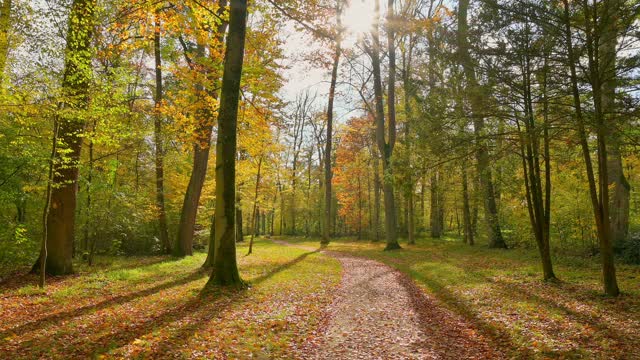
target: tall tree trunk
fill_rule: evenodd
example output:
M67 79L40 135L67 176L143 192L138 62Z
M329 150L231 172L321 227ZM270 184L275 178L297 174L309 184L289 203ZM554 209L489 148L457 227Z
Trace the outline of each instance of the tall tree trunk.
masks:
M180 220L178 227L177 244L174 254L177 256L189 256L193 254L193 241L198 208L202 190L206 177L210 151L212 130L214 114L209 109L202 98L200 108L196 115L200 124L196 131L196 144L194 145L193 166L188 186L185 195L182 208ZM214 85L206 90L202 84L196 84L196 92L201 93L206 91L207 95L215 99L219 97ZM222 44L226 28L228 24L224 21L221 21L216 30L217 44ZM219 0L217 14L219 18L223 18L227 0ZM204 45L199 43L197 51L197 57L204 57ZM219 77L218 73L213 71L208 77L216 83Z
M439 185L439 171L435 168L431 176L430 203L430 228L432 238L440 238L443 231L441 217L441 206L440 201L441 199Z
M164 190L164 156L162 130L162 116L159 110L163 97L162 65L160 37L160 18L159 20L160 11L156 9L155 18L154 49L155 65L155 79L156 83L155 100L154 128L155 150L156 191L157 218L159 229L159 237L163 252L166 254L171 254L171 245L169 239L165 205Z
M341 0L336 0L336 13L337 29L335 45L335 50L332 69L327 110L327 117L326 140L324 156L325 178L324 184L325 186L325 201L323 234L321 244L327 245L330 241L330 235L332 212L332 179L333 175L332 170L332 153L333 121L334 103L338 71L341 54L341 13L342 9Z
M243 225L243 214L241 204L241 200L240 193L238 190L236 197L236 241L239 242L243 242L244 240Z
M411 127L413 116L411 104L411 98L414 94L413 84L411 82L411 69L413 58L413 35L409 35L408 48L403 54L403 85L404 89L405 125L405 141L407 149L407 166L408 170L407 189L406 194L407 200L406 204L407 208L407 230L408 242L410 245L415 244L415 219L414 210L415 186L414 177L412 172L412 150Z
M258 200L259 190L261 178L261 171L263 159L262 156L259 159L255 188L253 206L252 214L251 233L248 252L247 255L252 253L252 249L255 235L256 231L256 216L258 216L257 212Z
M373 153L374 183L374 236L373 240L376 242L380 241L380 199L381 185L379 171L379 157L378 152L374 149Z
M621 137L619 130L621 124L616 118L615 94L617 83L616 61L617 57L617 43L619 20L622 11L621 7L623 2L619 0L608 0L602 10L602 30L600 47L599 51L601 59L600 67L602 72L602 108L604 119L609 129L608 168L609 187L613 192L611 199L610 210L611 235L614 248L619 249L623 248L629 231L630 192L630 185L624 173L621 153L620 149Z
M75 236L75 216L77 200L78 168L85 124L79 113L87 109L89 98L88 93L92 76L92 53L90 48L93 35L95 0L73 0L68 25L65 66L62 84L63 99L60 106L62 110L58 116L58 137L60 145L56 150L54 158L53 180L49 210L47 214L47 228L46 253L42 252L33 269L38 272L43 256L47 256L46 265L46 272L53 275L69 274L73 272L72 261L73 244Z
M590 195L600 246L600 252L602 261L603 281L604 292L610 296L617 296L619 293L613 256L608 209L609 205L607 173L606 169L607 159L606 146L601 114L600 92L601 88L597 78L600 74L594 74L595 66L593 62L593 45L590 30L591 19L588 5L584 6L586 21L586 31L587 37L586 41L589 55L589 65L591 80L597 82L592 85L597 131L598 155L598 185L596 181L588 141L588 136L583 115L576 68L576 58L574 53L572 41L571 20L568 0L563 0L564 10L564 28L571 82L571 86L575 109L575 114L579 139L581 146L586 169Z
M231 0L230 9L229 31L227 38L218 123L218 136L216 150L216 232L214 269L208 284L227 286L237 286L242 284L237 266L235 232L235 186L236 176L235 169L237 146L237 120L241 78L243 65L248 7L247 0Z
M46 280L46 266L48 255L47 238L48 240L48 224L47 220L49 215L51 203L51 197L53 185L54 172L53 174L55 156L57 151L59 125L57 120L54 120L54 124L52 140L52 149L49 161L49 170L47 180L46 200L43 212L42 224L43 230L41 242L41 247L40 262L38 271L40 272L39 281L39 286L42 290L45 286Z
M462 167L462 178L463 200L463 212L464 234L464 240L466 244L471 245L475 244L474 238L474 234L472 226L472 222L470 206L469 194L468 185L468 179L467 170L465 164Z
M483 195L485 214L485 220L487 223L489 247L494 248L506 248L506 244L503 238L499 222L499 217L491 171L489 161L489 156L484 131L485 126L483 114L483 96L476 78L475 68L469 52L468 26L467 17L469 4L469 0L460 0L458 11L458 42L459 60L464 69L465 76L468 84L468 90L474 128L476 147L477 168L480 180L480 184Z
M86 192L87 192L86 197L85 221L83 239L82 248L83 252L89 252L89 245L92 231L91 227L92 213L91 209L92 203L92 189L94 165L94 145L93 140L90 140L89 145L89 166L88 170ZM94 119L92 130L95 131L96 126L96 122Z
M202 267L208 269L213 269L213 263L215 256L215 213L211 218L210 232L208 250L207 256L204 263L203 263Z
M550 179L550 161L548 128L548 105L546 89L547 63L546 55L544 60L543 79L542 87L544 128L542 133L537 125L533 106L531 58L528 41L531 41L528 22L525 26L526 38L525 47L522 57L522 82L524 117L523 121L525 126L524 132L520 128L520 121L516 122L520 135L520 146L528 212L538 248L540 253L544 280L551 280L556 278L553 269L551 259L549 237L551 184ZM541 156L545 162L545 182L544 189L542 183ZM539 135L543 133L543 155L541 149Z
M374 82L376 117L376 138L379 150L382 155L383 169L383 184L385 215L385 225L386 245L385 250L400 249L397 239L396 218L396 211L393 180L393 172L391 158L396 139L395 108L395 55L394 32L392 23L393 17L393 0L388 0L387 25L387 37L389 48L389 65L388 110L388 142L385 135L387 131L385 124L380 57L379 19L380 7L379 0L376 0L374 24L372 33L373 41L373 48L371 52Z

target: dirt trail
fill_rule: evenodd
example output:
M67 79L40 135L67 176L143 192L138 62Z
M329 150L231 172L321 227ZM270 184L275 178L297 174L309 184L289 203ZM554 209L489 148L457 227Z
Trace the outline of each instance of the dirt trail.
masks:
M334 257L342 263L343 271L342 281L335 299L329 310L328 319L325 325L322 338L302 357L319 359L500 359L505 357L496 351L490 339L483 336L473 326L458 315L444 308L418 288L412 280L400 272L380 262L325 250L324 254ZM275 241L283 245L296 246L282 241Z

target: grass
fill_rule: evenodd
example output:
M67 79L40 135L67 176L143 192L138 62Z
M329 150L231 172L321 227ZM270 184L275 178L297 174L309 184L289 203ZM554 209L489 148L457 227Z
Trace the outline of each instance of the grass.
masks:
M607 358L640 359L637 349L640 344L640 266L618 265L618 278L623 295L616 299L603 297L600 280L600 269L597 261L566 257L555 259L555 269L562 282L556 283L543 283L538 256L535 250L518 249L510 250L491 250L483 246L470 247L453 238L446 238L442 240L420 239L415 246L403 245L403 250L383 252L384 244L344 239L333 241L327 249L345 252L378 260L396 268L412 277L419 286L439 304L455 312L489 336L514 358L527 358L602 359ZM287 241L308 246L318 244L319 240L288 237Z
M136 258L99 258L95 267L76 266L77 274L69 277L49 279L48 286L44 292L33 285L38 279L32 275L16 277L0 284L0 353L11 354L13 359L50 358L247 358L292 358L307 339L313 338L340 278L340 262L312 251L277 245L260 238L254 246L254 254L246 258L246 245L240 245L238 250L241 275L251 286L247 291L220 290L202 293L209 274L200 269L205 253L178 260L166 257Z

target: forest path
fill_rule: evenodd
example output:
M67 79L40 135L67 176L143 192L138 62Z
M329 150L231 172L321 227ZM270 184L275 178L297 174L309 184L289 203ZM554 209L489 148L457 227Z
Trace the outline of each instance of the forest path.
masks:
M327 321L322 330L322 337L318 343L311 346L310 354L305 354L305 358L324 359L500 359L505 357L496 351L491 340L485 337L470 323L460 316L439 305L437 301L423 292L408 276L389 266L377 261L326 250L322 254L336 258L341 262L343 270L342 280L334 301L329 308ZM279 240L273 240L278 244L303 248L307 250L314 251L311 247L296 245Z

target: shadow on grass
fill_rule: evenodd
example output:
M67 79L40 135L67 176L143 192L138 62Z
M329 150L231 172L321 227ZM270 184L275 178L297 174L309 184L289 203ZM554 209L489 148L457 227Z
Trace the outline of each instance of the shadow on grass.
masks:
M47 285L53 285L69 279L73 279L78 277L98 274L103 272L106 274L118 271L135 269L139 270L143 270L149 267L163 263L168 263L182 260L181 258L166 256L161 257L135 258L139 261L125 263L119 266L111 266L114 262L100 262L99 258L93 266L89 266L84 263L74 268L79 271L73 274L64 276L47 276L46 281ZM0 295L8 295L11 291L19 289L30 285L37 286L39 279L39 275L30 273L31 266L25 269L6 276L0 283Z
M12 334L19 335L26 332L40 329L57 322L66 321L83 315L92 312L129 302L137 298L148 296L157 292L198 280L207 275L206 271L198 269L186 277L180 278L173 281L166 282L150 288L136 292L120 295L100 302L95 304L85 306L71 310L58 313L15 327L4 330L0 333L0 338L4 338Z
M629 332L610 323L600 314L589 314L572 309L563 303L532 291L524 286L516 284L507 283L503 281L495 281L494 284L501 289L499 290L512 298L519 298L523 300L528 300L547 308L554 309L559 311L572 321L577 323L595 328L603 333L608 338L617 342L615 347L619 349L623 349L627 348L631 351L635 351L636 347L640 342L640 337L633 331ZM574 296L571 296L571 289L560 288L560 291L567 295L569 300L574 300L580 303L585 303L579 300ZM594 346L597 344L589 344Z
M441 282L412 270L402 269L406 273L410 273L412 278L427 286L435 297L468 322L491 340L493 348L506 355L515 356L520 359L524 359L533 358L533 353L527 349L519 349L513 338L509 333L506 328L490 323L481 318L471 305L446 288ZM429 302L424 293L409 279L402 283L411 295L412 304L419 315L425 332L433 332L433 321L432 316L437 307L432 305L430 311L424 311L425 307L425 302ZM472 339L469 334L458 332L458 336L465 337L477 343L477 339ZM448 320L446 316L440 316L444 321ZM446 354L447 349L442 349ZM465 342L459 342L464 346Z
M122 270L141 269L155 265L163 263L168 263L183 260L183 258L176 257L168 255L162 256L138 257L130 258L124 257L123 260L135 260L133 261L128 261L118 266L113 266L113 262L100 262L99 258L95 265L96 268L103 269L109 272ZM84 265L82 269L91 269L88 265Z
M256 285L261 283L270 278L276 274L285 270L299 263L311 255L319 252L323 249L319 248L316 250L304 253L289 262L283 264L276 267L270 271L256 278L249 282L248 281L249 285Z
M174 331L173 334L159 342L154 344L154 350L149 353L144 354L143 358L157 358L176 351L185 348L196 333L206 327L209 321L214 317L213 315L228 307L229 303L241 303L249 300L249 292L233 290L234 298L227 298L227 302L221 307L215 304L211 304L213 301L207 303L206 307L194 312L190 317L190 321ZM301 262L311 255L319 252L322 249L317 250L305 253L286 263L275 267L265 274L249 282L250 285L257 285L263 282L277 274L286 270ZM217 292L201 292L200 299L204 301L211 299ZM211 311L206 310L211 306Z
M29 286L37 286L39 282L39 275L29 273L30 268L23 272L18 272L8 276L0 282L0 295L5 296L14 296L8 293L18 289ZM72 279L79 276L76 274L65 276L47 276L46 281L47 286L59 283L68 279Z
M86 334L81 332L74 334L71 341L64 342L57 340L50 344L57 354L51 354L50 350L42 347L39 343L43 339L34 339L20 344L20 348L28 351L33 358L63 355L66 358L96 358L113 350L133 343L146 335L165 328L171 323L184 321L188 318L190 322L205 322L216 313L223 311L234 302L229 301L225 303L196 295L191 299L177 306L164 309L167 310L155 316L150 316L142 321L129 321L96 338L92 337L90 332ZM116 358L139 358L138 354L116 354ZM137 346L144 348L152 342L141 341ZM167 352L172 349L159 353L165 357ZM65 334L65 338L69 339L69 334Z
M499 294L497 302L502 298L512 301L526 301L535 303L540 309L546 309L557 310L571 321L596 328L605 336L615 342L614 348L634 352L633 344L637 344L640 339L632 332L626 332L607 321L605 317L600 314L587 313L570 308L560 300L550 298L561 292L558 296L565 296L568 302L574 301L584 305L585 301L578 295L584 293L578 289L573 289L569 283L549 284L545 285L542 292L534 291L523 284L513 283L487 276L464 261L455 262L448 258L436 256L436 261L456 266L464 271L465 276L477 282L488 284ZM443 283L409 267L427 259L426 254L424 258L402 259L406 262L398 261L394 262L400 269L428 287L438 299L445 303L456 312L478 327L501 345L503 349L510 351L510 355L520 358L530 358L535 356L532 351L522 346L518 348L507 328L481 319L471 305L452 292L447 289ZM580 349L573 349L565 350L560 349L544 352L546 356L560 357L565 356L578 356ZM578 346L582 348L592 348L601 351L597 342L589 342ZM546 335L559 340L566 340L561 333L550 333ZM598 334L589 337L596 341Z

